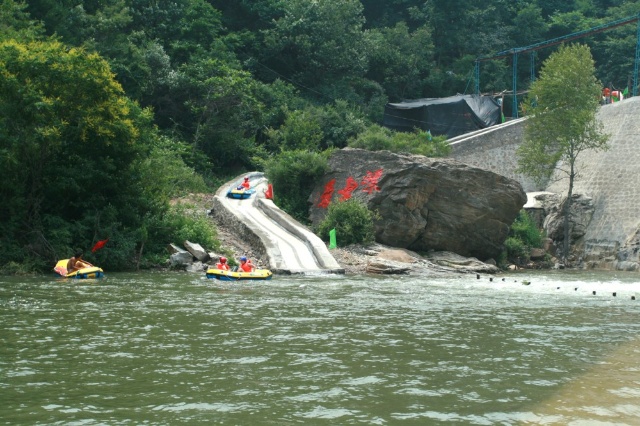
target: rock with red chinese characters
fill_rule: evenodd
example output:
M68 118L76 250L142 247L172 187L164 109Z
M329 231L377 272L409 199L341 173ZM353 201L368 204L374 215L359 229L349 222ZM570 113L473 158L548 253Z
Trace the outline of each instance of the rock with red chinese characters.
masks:
M392 153L388 151L370 151L346 148L334 152L329 160L329 171L317 184L311 196L310 220L317 225L324 217L329 203L352 198L360 199L373 211L377 211L381 218L376 224L376 241L389 246L404 248L419 252L434 251L447 251L484 260L497 257L508 234L510 226L526 202L526 194L518 182L492 172L447 159Z

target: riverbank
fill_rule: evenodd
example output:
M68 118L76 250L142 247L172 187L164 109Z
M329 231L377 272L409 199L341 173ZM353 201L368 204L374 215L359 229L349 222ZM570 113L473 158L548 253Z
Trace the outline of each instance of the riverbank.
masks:
M495 265L482 262L474 258L468 258L448 252L434 252L423 255L404 249L386 246L376 243L366 245L358 244L331 249L330 253L345 272L350 275L375 274L388 275L399 274L412 274L428 276L444 276L456 274L470 274L474 273L495 274L502 271ZM188 203L194 206L195 211L208 216L215 223L217 230L217 237L221 245L221 254L237 259L242 256L249 257L258 268L268 268L269 262L264 252L248 243L246 238L234 231L222 221L218 220L211 212L213 201L213 194L190 194L187 196L173 201L173 203Z

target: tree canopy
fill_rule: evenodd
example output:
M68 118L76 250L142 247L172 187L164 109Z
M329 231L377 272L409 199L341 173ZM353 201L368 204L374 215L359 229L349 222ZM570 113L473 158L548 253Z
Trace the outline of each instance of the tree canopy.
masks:
M589 49L586 45L563 45L545 61L538 80L532 84L528 97L527 108L529 118L525 124L525 141L518 150L518 158L520 171L540 181L549 178L555 170L563 174L569 180L567 199L564 205L565 238L564 251L565 259L568 255L569 243L569 212L574 181L578 176L577 157L586 150L606 150L608 137L602 133L602 124L597 120L596 115L601 99L602 84L595 78L595 65Z
M86 247L107 230L120 236L111 240L120 250L103 255L120 266L147 250L149 260L162 251L148 242L168 226L168 198L208 184L211 188L228 177L293 157L315 164L316 155L351 144L389 146L402 151L446 155L442 141L415 134L398 134L380 128L385 104L410 99L448 96L472 91L474 59L638 14L640 1L487 0L481 4L470 0L239 0L184 0L149 2L138 0L71 1L67 0L0 0L0 163L7 177L0 185L5 203L0 209L1 231L0 265L34 258L42 265L78 246ZM596 78L619 89L627 86L633 68L636 27L628 25L585 39L594 57ZM512 88L510 59L484 63L480 90L486 94ZM524 60L516 70L520 89L529 89L531 72ZM537 51L536 62L542 63L556 48ZM164 168L171 176L158 175Z

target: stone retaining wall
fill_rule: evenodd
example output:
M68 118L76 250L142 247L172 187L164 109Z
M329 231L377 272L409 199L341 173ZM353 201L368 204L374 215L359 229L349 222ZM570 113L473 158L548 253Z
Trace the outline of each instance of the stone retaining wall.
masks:
M523 141L524 118L504 123L470 135L462 135L468 137L458 137L450 141L452 151L449 157L466 164L492 171L515 180L521 184L525 192L542 191L544 185L539 186L530 178L516 173L517 165L516 151Z
M578 156L578 169L580 173L574 187L574 193L585 194L593 199L595 212L581 244L585 263L588 267L609 269L638 270L640 246L640 205L638 201L640 195L640 97L633 97L618 103L602 106L597 115L603 124L605 133L610 135L610 150L603 152L585 151ZM526 192L540 191L544 190L561 194L567 194L568 182L559 175L552 177L549 184L541 188L528 178L518 175L515 171L517 167L516 150L522 144L524 119L518 119L475 134L452 139L452 158L463 163L490 170L520 182Z

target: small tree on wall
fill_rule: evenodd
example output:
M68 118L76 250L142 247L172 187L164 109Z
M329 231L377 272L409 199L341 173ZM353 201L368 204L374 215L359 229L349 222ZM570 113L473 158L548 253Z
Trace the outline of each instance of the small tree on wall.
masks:
M569 179L567 196L563 205L564 239L562 255L565 262L569 256L570 240L569 223L574 183L579 176L576 161L580 153L589 149L598 151L608 149L608 136L602 133L602 125L596 118L601 96L602 86L595 76L595 66L589 47L584 45L562 46L545 61L540 72L540 77L532 85L525 105L530 114L525 123L524 141L517 153L518 157L519 172L532 177L538 183L548 180L556 170Z

